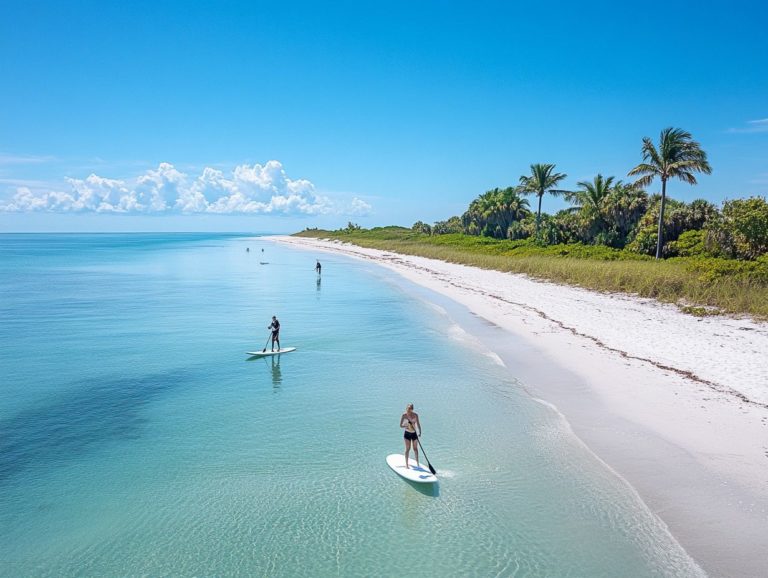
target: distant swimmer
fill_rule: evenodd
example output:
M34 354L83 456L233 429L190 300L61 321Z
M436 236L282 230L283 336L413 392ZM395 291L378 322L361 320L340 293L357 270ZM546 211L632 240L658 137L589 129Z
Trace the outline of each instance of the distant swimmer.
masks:
M280 327L280 323L276 317L277 316L272 316L272 321L268 328L271 332L272 347L270 351L275 351L275 343L277 343L277 350L280 351L280 342L279 337Z
M246 251L247 252L251 251L250 250L247 246Z
M400 422L400 427L404 429L405 457L405 467L409 469L409 454L412 447L414 454L417 464L419 463L418 442L418 438L421 434L421 426L418 414L413 411L414 407L412 403L409 403L406 408L406 412L402 414Z
M321 273L321 268L322 268L320 263L318 259L316 265L315 269L318 275L322 274Z

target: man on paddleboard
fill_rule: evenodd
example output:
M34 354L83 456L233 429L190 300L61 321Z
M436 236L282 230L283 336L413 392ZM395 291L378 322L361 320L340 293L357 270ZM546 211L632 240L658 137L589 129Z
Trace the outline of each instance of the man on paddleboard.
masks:
M280 351L280 343L279 338L280 324L276 316L272 316L272 322L268 328L272 333L271 340L272 338L272 346L271 351L275 351L275 343L277 343L277 350Z
M321 273L321 265L318 259L316 265L315 269L318 275L322 274Z
M418 438L421 434L421 427L418 414L413 411L414 407L412 403L409 403L404 414L402 414L400 422L400 427L404 429L405 457L405 467L409 469L409 454L412 446L417 464L419 463L418 442ZM418 427L418 434L415 432Z

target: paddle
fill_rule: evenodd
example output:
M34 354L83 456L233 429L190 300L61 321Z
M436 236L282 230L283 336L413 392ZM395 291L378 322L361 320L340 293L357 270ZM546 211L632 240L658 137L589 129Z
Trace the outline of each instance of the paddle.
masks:
M270 330L270 333L263 349L262 352L263 353L266 351L266 347L269 343L269 339L270 341L272 334Z
M425 451L424 452L423 447L420 441L419 436L417 436L417 443L418 443L427 462L430 472L434 475L438 474L437 473L435 469L431 464L429 461Z

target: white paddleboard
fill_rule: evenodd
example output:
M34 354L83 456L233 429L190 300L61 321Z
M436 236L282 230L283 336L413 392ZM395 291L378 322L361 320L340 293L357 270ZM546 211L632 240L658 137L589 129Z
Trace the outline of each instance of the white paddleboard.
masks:
M437 477L431 473L425 461L418 466L414 458L409 458L409 468L405 468L405 458L403 453L398 454L391 454L387 456L386 461L390 468L403 478L407 480L419 483L434 483L438 481Z
M261 352L263 351L246 352L246 354L255 357L264 357L278 355L295 351L297 347L288 347L277 350L273 351L266 350L268 351Z

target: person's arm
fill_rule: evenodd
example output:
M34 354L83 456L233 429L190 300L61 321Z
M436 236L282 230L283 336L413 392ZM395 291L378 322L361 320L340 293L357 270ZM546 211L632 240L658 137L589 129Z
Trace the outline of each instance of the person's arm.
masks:
M403 415L401 415L400 423L400 427L402 428L406 428L407 427L406 422L407 424L407 419L404 413Z

